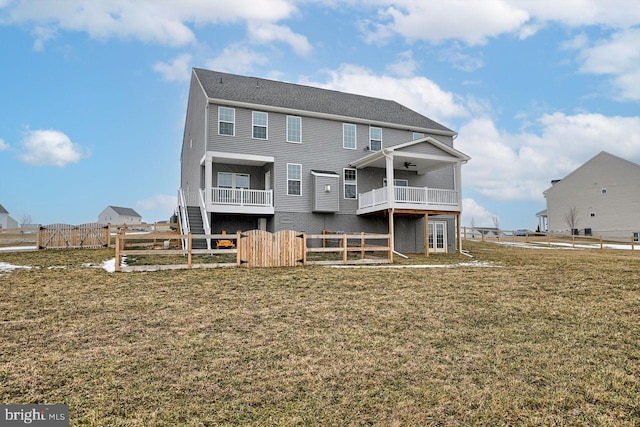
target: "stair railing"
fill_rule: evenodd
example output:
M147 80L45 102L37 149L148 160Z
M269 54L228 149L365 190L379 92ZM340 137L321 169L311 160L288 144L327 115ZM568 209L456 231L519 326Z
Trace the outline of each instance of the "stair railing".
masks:
M211 228L206 208L205 197L205 190L200 188L199 195L199 200L200 210L202 218L204 231L206 235L211 235ZM207 238L206 241L208 250L211 250L211 239Z
M186 235L190 233L190 228L188 216L187 211L187 207L184 195L183 189L181 187L178 192L178 197L180 218L181 234ZM188 243L186 239L182 239L183 250L187 250Z

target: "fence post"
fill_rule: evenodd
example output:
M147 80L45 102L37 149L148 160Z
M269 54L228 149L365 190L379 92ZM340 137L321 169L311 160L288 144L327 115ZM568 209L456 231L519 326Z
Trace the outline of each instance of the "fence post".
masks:
M303 246L302 248L303 252L302 256L303 256L302 262L306 267L307 263L307 236L306 232L303 232L302 234Z
M602 251L603 247L603 242L602 235L600 235L600 248Z
M361 232L361 259L365 259L365 233L363 232Z
M236 263L239 268L241 265L241 237L241 232L237 230L236 235L236 254L237 256ZM306 248L305 250L305 258L306 256Z
M574 235L570 236L572 237L572 248L575 248L575 237Z
M39 250L42 248L41 241L41 232L42 226L38 226L37 235L37 243L36 241L37 246L37 250Z
M633 254L634 251L634 237L632 233L631 238L631 250Z
M348 251L347 250L347 233L343 234L342 244L343 248L343 263L346 264L347 264Z
M118 234L116 235L115 246L115 271L120 273L121 269L121 256L120 251L121 253L120 242L120 235Z
M188 247L188 269L192 269L192 241L193 241L191 232L187 235Z

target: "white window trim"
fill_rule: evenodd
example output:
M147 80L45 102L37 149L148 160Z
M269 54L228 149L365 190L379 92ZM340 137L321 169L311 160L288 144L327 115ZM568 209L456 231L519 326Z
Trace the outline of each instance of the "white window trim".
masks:
M357 179L357 169L353 168L343 168L343 198L347 200L357 200L358 196ZM351 185L355 186L355 197L346 197L347 192L346 191L346 187L347 185ZM355 173L355 178L351 184L351 181L347 181L345 178L345 171L348 171L347 170L356 172Z
M236 184L236 177L239 176L246 176L248 179L248 185L247 189L251 189L250 182L250 174L243 173L223 172L218 172L217 186L220 188L229 188L233 189L240 188L245 188L243 187L237 187ZM222 174L228 174L232 176L232 183L231 187L222 187L220 184L220 175Z
M268 124L269 120L267 112L259 111L252 111L252 130L251 128L252 135L252 139L263 140L268 140ZM266 125L257 125L254 121L254 113L261 113L266 115ZM255 126L261 127L265 127L265 138L258 138L254 136L254 127L257 127Z
M373 126L369 126L369 141L368 145L369 151L381 151L383 148L383 132L382 128ZM380 150L372 150L371 145L371 141L373 140L372 135L372 129L379 129L380 131L380 140L379 138L380 144Z
M235 136L235 132L236 128L235 123L236 113L235 108L231 107L218 106L218 135L223 136ZM233 134L231 135L220 133L220 124L223 123L232 123L233 125ZM232 122L224 120L221 120L221 109L225 108L223 109L229 109L233 111L233 118L234 120Z
M301 144L302 142L302 117L300 116L287 115L286 118L285 124L286 142L290 143ZM299 119L300 127L300 141L293 141L289 139L289 128L288 124L289 122L289 118L295 118Z
M302 164L292 163L287 163L286 166L286 170L287 184L286 182L287 194L289 196L302 196ZM299 181L300 183L300 194L290 194L289 191L289 184L288 186L289 181ZM298 179L290 179L289 176L289 168L290 164L292 166L299 166L300 172L300 178Z
M343 123L343 148L348 149L356 150L357 148L357 127L355 124L349 123ZM345 130L347 126L353 126L354 130L354 147L349 147L345 146Z

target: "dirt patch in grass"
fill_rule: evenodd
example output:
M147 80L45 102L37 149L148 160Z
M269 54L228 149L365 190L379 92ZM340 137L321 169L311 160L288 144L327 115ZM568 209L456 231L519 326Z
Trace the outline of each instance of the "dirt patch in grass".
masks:
M84 263L98 264L114 255L111 251L58 251L0 255L0 262L39 267L0 275L0 399L7 403L69 403L72 425L430 425L525 425L540 424L637 425L640 419L640 321L640 254L620 251L540 251L471 242L465 245L477 260L495 263L503 268L393 269L350 270L319 267L258 269L228 269L116 274L82 267ZM425 262L443 262L436 257L425 257ZM464 260L453 255L446 259L454 263Z

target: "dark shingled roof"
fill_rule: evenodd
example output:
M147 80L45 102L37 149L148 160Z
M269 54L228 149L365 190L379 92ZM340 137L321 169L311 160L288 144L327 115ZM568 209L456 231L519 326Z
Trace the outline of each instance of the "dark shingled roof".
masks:
M253 77L243 76L194 68L195 73L206 93L209 98L294 109L298 110L335 115L423 128L445 132L456 133L450 129L394 101L301 85L282 82Z
M0 203L0 213L7 213L8 215L8 212Z
M108 206L111 207L117 214L121 215L142 217L133 209L131 208L112 206Z

